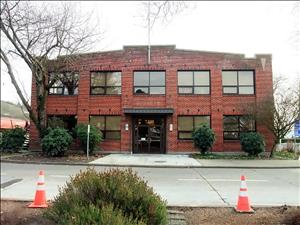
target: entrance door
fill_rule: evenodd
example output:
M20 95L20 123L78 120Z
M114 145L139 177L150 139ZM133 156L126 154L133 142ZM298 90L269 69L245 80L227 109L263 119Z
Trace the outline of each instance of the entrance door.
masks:
M133 143L134 153L165 153L165 118L162 116L138 116L134 118L134 126Z

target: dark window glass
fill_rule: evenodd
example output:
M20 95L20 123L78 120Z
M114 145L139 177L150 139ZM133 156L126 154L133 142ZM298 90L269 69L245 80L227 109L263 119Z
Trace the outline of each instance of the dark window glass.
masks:
M178 93L181 94L210 94L210 76L209 71L178 71Z
M226 94L242 94L240 95L247 94L254 94L254 71L222 71L222 77L223 93Z
M102 131L104 139L111 139L120 140L121 136L120 129L121 121L121 117L119 116L90 116L90 124L94 125L95 126L100 130Z
M95 95L99 94L102 95L107 94L116 95L120 95L121 93L121 72L92 72L91 75L91 94L95 94Z
M134 93L137 94L165 94L165 72L163 71L137 71L135 72L134 73Z
M224 140L238 140L240 136L240 133L245 132L254 132L255 130L255 121L251 116L243 115L241 116L224 116L223 119L223 130Z
M77 116L73 115L48 115L47 117L48 127L53 128L64 128L68 130L72 135L73 136L74 129L77 123Z
M192 135L193 131L197 129L205 124L210 127L210 116L179 116L178 119L178 139L192 139Z
M69 72L55 73L53 72L49 74L49 82L50 86L49 91L49 95L77 95L78 93L79 74L75 72Z

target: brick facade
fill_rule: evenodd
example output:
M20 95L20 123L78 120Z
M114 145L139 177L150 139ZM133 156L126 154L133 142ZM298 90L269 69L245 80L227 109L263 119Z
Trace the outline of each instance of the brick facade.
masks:
M187 152L196 151L191 140L177 140L177 120L179 115L210 115L212 128L216 134L216 142L213 147L213 151L219 152L226 151L241 151L239 141L223 141L223 115L240 115L239 108L239 103L254 102L272 92L272 74L271 55L257 55L253 58L246 58L242 55L236 54L183 50L177 49L173 46L151 46L151 64L147 65L147 46L125 46L122 50L85 54L81 55L73 69L78 71L80 76L78 95L68 96L59 96L51 95L47 97L47 115L77 115L77 123L89 123L89 115L121 115L121 140L106 140L100 145L104 151L125 152L131 152L133 143L132 136L132 116L123 113L123 108L174 108L174 114L166 116L166 153ZM244 70L255 70L255 95L223 95L222 88L222 73L223 69ZM133 94L133 73L137 70L164 70L166 75L166 95L155 95L139 96ZM210 95L179 95L177 88L177 70L210 70ZM117 96L111 95L90 95L90 71L121 71L122 85L122 94ZM273 141L272 134L258 123L255 128L265 136L268 151L270 150ZM39 148L36 128L31 125L31 148ZM32 90L32 106L35 107L35 85L33 81ZM169 124L173 124L173 131L169 130ZM128 131L124 129L126 124L130 125Z

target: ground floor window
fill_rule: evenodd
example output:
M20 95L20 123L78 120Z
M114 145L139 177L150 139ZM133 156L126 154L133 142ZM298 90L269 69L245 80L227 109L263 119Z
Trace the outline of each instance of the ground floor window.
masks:
M210 116L179 116L178 119L178 139L189 140L191 140L193 131L195 130L204 124L208 125L210 128Z
M75 115L48 115L48 127L52 128L56 128L58 127L67 129L69 132L73 133L75 128L77 124L77 116Z
M120 132L121 122L121 117L119 116L90 116L90 124L95 126L99 129L100 129L103 134L104 139L107 139L120 140L121 136L121 130Z
M223 119L223 134L224 140L239 140L240 136L241 133L246 132L253 132L256 130L255 125L255 121L251 116L247 115L240 115L238 116L224 116Z

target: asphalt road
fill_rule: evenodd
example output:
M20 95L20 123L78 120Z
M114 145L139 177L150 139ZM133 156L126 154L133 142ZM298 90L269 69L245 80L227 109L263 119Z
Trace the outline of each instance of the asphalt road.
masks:
M247 183L249 198L252 206L261 206L296 205L300 206L300 169L241 169L187 168L132 168L142 177L146 180L163 199L167 200L168 205L173 206L232 206L236 205L240 186L240 176L245 174ZM81 166L48 165L18 164L1 163L1 199L33 200L36 188L36 183L39 170L45 170L46 192L48 200L53 199L58 192L58 187L63 186L70 176L75 174L87 167ZM104 170L108 168L100 167L94 167L98 170Z

